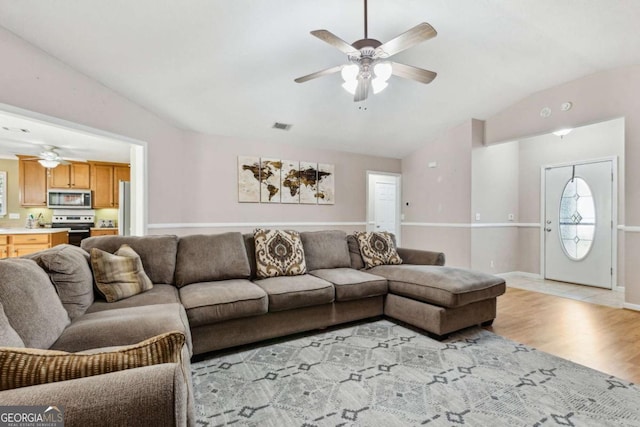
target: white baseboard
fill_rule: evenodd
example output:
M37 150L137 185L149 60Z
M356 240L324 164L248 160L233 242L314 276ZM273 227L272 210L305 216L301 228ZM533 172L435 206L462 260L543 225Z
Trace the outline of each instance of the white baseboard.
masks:
M518 276L530 278L535 279L540 279L543 277L539 274L527 272L516 271L512 271L510 272L500 273L496 274L497 276L504 277Z
M636 311L640 311L640 305L636 304L633 304L625 302L623 305L623 308Z

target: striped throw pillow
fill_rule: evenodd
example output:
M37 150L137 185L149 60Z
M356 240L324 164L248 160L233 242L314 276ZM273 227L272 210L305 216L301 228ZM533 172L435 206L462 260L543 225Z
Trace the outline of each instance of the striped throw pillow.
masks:
M144 271L140 257L128 244L124 244L113 254L109 253L96 248L92 248L90 254L92 268L96 286L107 302L114 302L143 292L151 289L153 285L151 281Z
M129 369L165 363L182 363L182 349L185 342L185 338L183 333L175 331L162 334L133 345L106 352L88 353L70 353L59 351L22 348L0 347L0 391L29 386L81 378Z

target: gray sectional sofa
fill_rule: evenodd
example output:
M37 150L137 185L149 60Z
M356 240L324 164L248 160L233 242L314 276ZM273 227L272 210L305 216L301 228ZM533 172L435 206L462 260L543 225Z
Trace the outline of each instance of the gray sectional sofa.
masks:
M136 419L140 425L178 425L193 424L189 376L179 375L189 370L189 356L352 321L386 315L421 328L433 335L442 336L459 329L492 321L496 315L496 298L505 291L505 282L496 276L445 267L443 253L397 248L403 265L384 265L365 270L356 239L340 231L301 232L307 269L307 274L257 279L253 234L225 233L212 235L127 237L107 236L84 239L81 247L87 251L96 248L113 253L125 242L139 254L146 273L154 284L151 290L111 303L86 293L86 285L65 289L65 276L87 272L86 252L78 256L79 249L67 246L57 247L30 256L51 276L63 305L74 317L49 348L72 352L132 344L168 331L182 331L186 336L183 364L165 364L56 383L0 391L0 404L49 404L54 395L57 403L66 407L67 425L94 425L100 423L100 408L122 408L121 414L124 418L141 409L131 401L137 393L163 388L168 391L162 394L153 393L152 411L142 410ZM42 260L59 257L57 263Z

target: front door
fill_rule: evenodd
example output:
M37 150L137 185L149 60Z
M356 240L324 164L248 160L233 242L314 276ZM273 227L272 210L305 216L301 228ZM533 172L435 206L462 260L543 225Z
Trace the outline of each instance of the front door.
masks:
M609 160L597 162L545 168L545 215L544 232L545 265L544 278L612 289L612 281L613 201L613 162Z

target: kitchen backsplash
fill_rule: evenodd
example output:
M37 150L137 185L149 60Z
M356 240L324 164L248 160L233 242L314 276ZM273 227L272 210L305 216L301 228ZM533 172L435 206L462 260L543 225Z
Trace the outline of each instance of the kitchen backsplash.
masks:
M19 208L11 210L11 213L18 213L21 217L18 219L10 219L8 214L0 218L0 228L24 228L28 218L30 214L34 218L38 218L41 213L42 215L42 223L51 223L52 219L52 210L47 208ZM103 220L107 226L111 223L113 227L117 227L118 209L95 209L96 216L95 223L96 228L101 226Z

